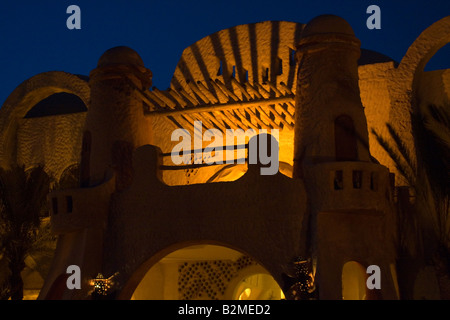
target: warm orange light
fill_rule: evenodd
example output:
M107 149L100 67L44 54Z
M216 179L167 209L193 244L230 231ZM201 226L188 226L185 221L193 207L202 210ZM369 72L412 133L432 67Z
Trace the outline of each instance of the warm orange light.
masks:
M251 289L250 288L246 288L239 296L238 300L246 300L250 297L251 293Z

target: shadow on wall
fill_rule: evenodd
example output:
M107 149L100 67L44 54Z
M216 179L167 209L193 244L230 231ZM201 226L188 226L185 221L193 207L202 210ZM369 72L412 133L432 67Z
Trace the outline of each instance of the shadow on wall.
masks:
M223 81L227 88L232 88L231 78L234 78L241 82L262 83L269 81L276 83L281 77L288 88L293 88L295 76L295 47L299 40L304 25L299 23L271 21L237 26L214 33L196 42L185 50L178 64L171 85L174 89L185 87L188 81L200 81L208 83L209 90L214 92L215 88L207 80L217 78Z
M291 90L295 90L296 61L295 57L296 47L300 39L304 24L291 22L277 21L268 21L264 22L241 25L216 32L196 42L185 50L177 65L171 84L173 89L188 88L187 83L200 81L206 84L211 92L215 92L216 88L210 83L209 79L220 79L228 89L233 89L232 79L234 78L242 83L250 82L263 84L269 81L276 85L281 81ZM361 56L357 64L362 65L394 61L395 66L399 64L383 54L371 50L361 49Z

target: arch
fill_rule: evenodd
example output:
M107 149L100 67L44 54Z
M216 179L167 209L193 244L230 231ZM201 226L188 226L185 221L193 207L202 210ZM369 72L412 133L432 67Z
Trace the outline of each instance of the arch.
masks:
M368 297L366 284L367 278L366 269L359 263L355 261L349 261L344 264L342 271L342 300L366 300Z
M450 69L450 64L448 58L446 58L450 56L450 43L447 43L438 50L428 61L425 65L424 68L424 72L441 70Z
M440 49L448 43L450 43L450 16L447 16L436 22L422 32L419 36L408 49L398 68L398 72L399 72L404 74L404 78L408 83L410 88L412 88L417 74L423 71L425 66L433 55Z
M54 94L64 92L75 95L83 101L87 108L89 109L90 89L87 81L78 76L68 73L55 71L42 73L34 76L25 81L16 88L8 97L0 110L0 152L1 166L9 167L13 160L14 152L16 145L16 141L15 137L18 127L18 121L26 115L31 108L44 99Z
M260 265L251 265L239 271L238 273L230 283L224 296L225 300L256 300L269 298L270 300L274 299L278 300L285 299L284 293L271 275ZM263 286L265 290L260 290ZM270 299L269 296L273 296Z
M408 49L398 67L391 70L388 75L388 84L391 106L389 116L389 121L392 125L407 148L411 149L410 154L414 163L416 161L414 151L415 147L414 138L412 134L412 124L411 113L415 111L418 106L416 99L416 92L420 76L423 72L425 66L433 55L441 48L450 42L450 15L436 22L423 31ZM399 185L408 184L398 174ZM389 167L394 167L392 160L387 160L390 162Z
M70 93L62 92L58 92L60 93L55 93L40 101L30 109L24 117L25 118L37 118L55 115L60 115L76 113L81 112L86 112L87 110L86 106L82 99L76 95Z
M336 117L334 124L335 144L335 153L336 161L353 161L357 160L358 156L357 143L357 138L355 132L355 128L353 120L350 116L344 114Z
M266 268L252 257L243 251L224 244L211 241L196 241L175 244L158 252L141 265L130 277L118 295L118 299L155 299L159 300L166 299L174 300L179 299L187 300L198 299L229 299L236 292L229 286L238 286L242 280L253 275L266 275L272 279L271 285L275 283L281 289L278 283ZM146 288L151 288L152 292L145 292Z
M395 106L396 109L399 108L398 112L405 112L404 115L414 111L417 106L416 99L416 92L420 76L429 60L443 47L450 42L450 15L436 22L422 32L419 36L408 49L399 66L395 72L396 74L395 81L399 81L398 86L393 89L399 91L392 101L405 101L402 99L396 97L411 96L407 99L405 107ZM405 128L411 128L410 124ZM393 110L396 114L397 110Z

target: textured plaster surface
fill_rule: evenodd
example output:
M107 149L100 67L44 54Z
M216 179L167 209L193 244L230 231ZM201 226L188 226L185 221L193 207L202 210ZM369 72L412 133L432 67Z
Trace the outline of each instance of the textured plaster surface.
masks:
M444 18L425 30L408 51L397 69L391 62L356 67L356 56L350 60L343 53L313 58L305 56L300 76L303 122L297 124L303 135L297 142L305 147L313 162L325 162L308 168L306 191L301 180L288 178L284 175L260 176L258 171L243 165L180 170L171 172L156 170L159 164L170 164L153 147L144 145L152 143L165 153L170 152L177 142L169 141L174 124L163 118L150 120L144 117L144 107L133 88L124 83L123 79L102 79L91 92L88 83L77 76L62 72L50 72L37 75L27 80L15 89L0 110L0 160L4 167L17 160L29 167L40 164L57 177L67 168L80 160L82 133L87 127L93 135L91 175L93 184L104 182L106 173L115 168L117 179L123 173L111 151L117 140L128 142L135 151L130 172L134 173L126 188L113 193L112 181L95 188L54 194L62 211L55 221L55 231L61 233L56 260L43 292L48 292L52 282L64 271L67 263L86 263L86 270L94 272L104 262L105 272L114 273L120 268L124 293L129 295L150 266L181 243L210 242L231 247L247 253L262 264L279 281L284 267L301 251L301 229L307 210L315 214L318 257L326 260L335 259L321 281L340 278L339 264L347 259L358 259L366 265L374 262L363 257L369 253L386 269L391 257L391 249L384 245L392 225L390 204L392 200L387 168L371 163L369 155L359 144L359 163L333 163L334 144L332 125L335 117L343 113L353 114L356 128L364 143L369 139L370 154L395 173L393 165L374 139L369 129L376 128L387 138L384 124L389 121L408 139L411 132L409 114L419 98L421 103L441 103L449 100L450 78L448 70L423 73L423 66L435 52L449 41L450 18ZM245 80L262 82L267 68L269 80L278 86L283 81L295 94L298 63L291 65L291 55L297 44L304 25L290 22L262 22L223 30L198 41L184 51L174 73L171 88L189 90L188 81L209 83L210 78L221 80L229 89L238 91L229 80L235 66L235 77L241 81ZM85 113L24 119L25 114L39 101L56 92L74 93L84 101L89 110ZM293 130L280 133L280 171L291 176L294 139ZM337 170L343 170L344 189L335 191L333 177ZM352 186L352 175L355 170L363 173L361 189ZM98 224L88 226L96 209L105 214ZM67 195L74 199L73 213L64 212ZM137 69L149 75L136 55L130 53ZM370 188L370 173L377 173L377 190ZM102 233L107 229L105 250L102 254ZM340 288L330 288L330 298L336 298ZM128 78L139 87L140 80L131 73ZM110 59L99 64L100 68L109 67ZM84 200L92 206L89 211L82 206ZM319 111L309 108L314 105L324 109ZM86 229L75 232L73 226ZM108 210L110 194L113 202ZM97 196L102 198L95 206ZM127 261L123 266L117 261Z
M107 240L106 261L107 270L120 270L121 274L126 278L149 259L174 244L192 242L212 242L238 249L248 254L264 265L274 276L277 280L281 280L281 265L286 264L302 251L300 239L303 219L306 207L306 199L303 184L300 180L291 179L280 174L273 176L261 176L257 166L252 166L246 174L236 181L210 184L199 184L191 186L166 186L159 181L156 174L157 153L155 148L147 145L138 149L134 156L134 172L141 172L134 180L130 188L114 197ZM126 265L116 264L121 261L126 261ZM246 208L244 212L238 208Z

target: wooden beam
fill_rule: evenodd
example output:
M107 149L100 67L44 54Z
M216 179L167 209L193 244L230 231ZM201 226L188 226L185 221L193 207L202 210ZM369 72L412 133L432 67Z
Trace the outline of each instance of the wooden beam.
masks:
M212 103L215 104L219 102L219 101L214 95L214 94L209 91L208 88L205 87L201 81L197 81L197 85L199 88L209 100L211 104Z
M274 115L276 119L277 119L283 123L283 124L289 128L292 128L292 125L285 120L278 112L275 107L276 106L270 105L269 108Z
M169 108L173 109L175 108L177 104L166 95L165 92L160 90L155 87L153 87L153 93L159 97Z
M263 107L273 105L278 103L280 104L292 102L294 99L294 95L288 95L280 97L267 99L257 99L249 101L226 103L221 103L209 105L203 105L194 107L190 107L182 109L178 109L168 110L170 109L156 110L151 112L147 112L146 115L150 117L175 115L180 114L190 114L200 112L205 112L226 110L241 109L254 106L259 106Z
M278 129L282 129L280 125L278 124L268 116L262 107L258 106L257 109L259 112L261 116L261 118L265 119L267 122L275 128Z
M201 92L201 91L196 84L191 81L187 81L188 85L194 93L198 95L198 97L204 101L204 103L208 104L212 102Z
M257 98L262 99L263 97L258 91L257 89L256 89L247 82L245 83L245 87L251 91Z
M169 88L167 91L178 103L182 108L186 107L188 104L178 92L174 90Z
M293 94L292 90L286 86L284 82L280 82L280 87L284 89L286 95L287 94Z
M239 101L242 99L240 99L230 90L218 79L216 79L215 83L219 86L226 95L231 98L235 100L235 101Z
M247 100L251 100L252 99L248 92L246 90L235 78L231 78L231 82L238 87L238 88L241 92L246 98Z
M266 82L269 87L274 91L276 97L282 96L282 93L277 89L275 85L274 85L269 81Z
M230 99L227 95L219 86L214 80L210 79L210 82L211 84L214 88L218 97L219 101L221 100L224 101L228 102Z

